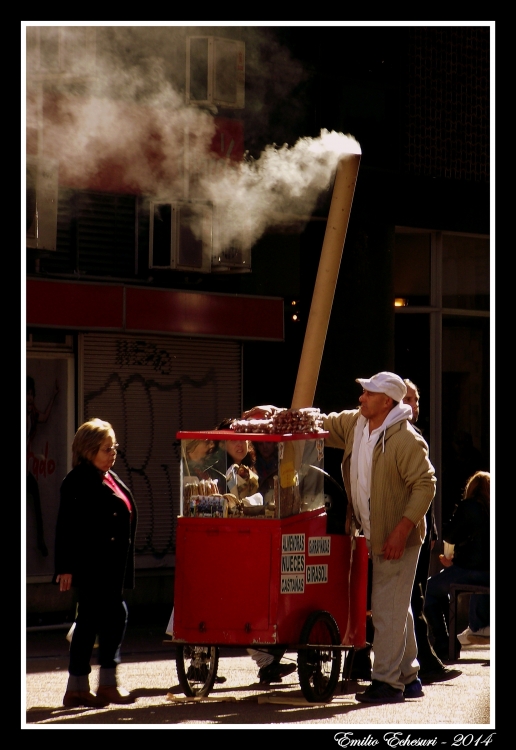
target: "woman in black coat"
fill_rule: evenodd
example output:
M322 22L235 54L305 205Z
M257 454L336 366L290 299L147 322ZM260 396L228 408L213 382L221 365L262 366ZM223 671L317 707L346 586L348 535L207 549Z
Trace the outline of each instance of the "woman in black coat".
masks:
M123 588L133 589L135 580L134 565L134 547L137 519L137 510L131 491L111 469L115 462L118 446L113 428L108 422L95 418L79 426L72 445L72 469L62 482L56 531L55 554L55 581L64 592L75 586L77 592L78 610L70 648L69 677L63 704L68 707L106 705L110 703L131 703L133 699L128 691L117 685L116 669L120 661L120 648L124 637L127 620L127 607L123 597ZM89 684L90 664L94 646L98 636L99 684L96 695L91 692Z
M449 561L441 555L440 559L445 567L437 574L428 579L424 613L431 627L435 640L434 649L441 659L446 659L448 654L448 638L447 619L449 608L449 592L451 584L458 583L486 586L490 586L490 472L477 471L468 479L464 492L464 497L457 506L450 521L443 526L443 540L454 545L453 561ZM470 597L468 634L480 633L481 640L472 642L490 642L484 634L489 628L489 599L488 594ZM467 632L465 641L459 637L459 643L468 643Z

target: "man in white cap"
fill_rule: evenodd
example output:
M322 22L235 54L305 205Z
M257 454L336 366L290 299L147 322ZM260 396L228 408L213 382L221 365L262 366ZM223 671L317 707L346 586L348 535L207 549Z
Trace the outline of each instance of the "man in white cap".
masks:
M425 515L435 495L435 471L429 460L428 446L422 435L411 425L412 408L402 402L407 393L406 384L397 374L383 371L368 379L356 379L363 389L359 408L321 416L323 429L329 432L325 445L343 450L342 475L347 495L351 500L351 533L364 533L372 565L372 582L371 605L374 631L373 648L374 659L370 686L355 696L358 701L373 704L394 703L424 695L418 673L419 667L411 606L411 595L420 549L425 537ZM261 406L244 413L244 418L270 418L278 408L273 406Z
M400 702L408 698L422 697L423 693L418 674L417 648L410 604L413 583L420 549L425 536L425 515L435 495L435 471L429 460L427 442L411 425L412 409L402 402L408 390L404 381L394 373L383 371L368 379L356 379L363 389L359 408L323 416L323 428L330 433L325 445L343 449L342 472L346 491L352 502L352 525L364 535L372 562L372 582L371 605L374 629L372 683L365 691L355 694L358 701L375 704Z

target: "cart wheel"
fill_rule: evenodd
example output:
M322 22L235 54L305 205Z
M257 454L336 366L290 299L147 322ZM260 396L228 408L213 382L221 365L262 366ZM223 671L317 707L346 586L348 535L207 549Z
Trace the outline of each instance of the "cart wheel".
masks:
M302 644L314 644L314 648L303 648L298 651L298 672L301 689L306 700L310 702L330 702L336 689L339 680L341 663L341 649L332 649L330 645L340 645L340 636L337 624L332 615L325 611L316 611L309 616L302 629L300 640Z
M176 667L179 682L186 696L191 697L197 696L204 697L210 693L217 675L219 656L218 646L200 646L178 645L176 649Z

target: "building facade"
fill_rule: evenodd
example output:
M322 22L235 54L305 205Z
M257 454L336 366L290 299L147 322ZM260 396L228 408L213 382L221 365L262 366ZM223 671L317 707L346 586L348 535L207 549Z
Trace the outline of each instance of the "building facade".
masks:
M452 509L470 472L490 464L490 66L492 30L489 26L441 27L31 27L27 27L27 199L26 286L27 374L27 611L36 620L67 608L49 583L53 572L52 545L60 482L70 467L70 444L81 421L97 415L113 423L121 447L115 468L133 490L141 512L137 544L138 585L134 603L149 604L172 600L178 484L177 429L207 429L259 402L290 406L331 197L332 181L295 183L311 166L291 162L305 140L318 145L323 130L351 135L361 144L361 162L314 404L325 411L354 407L359 394L354 380L388 368L414 381L421 389L421 426L427 436L439 479L436 512L439 525ZM338 458L328 454L327 467L337 473Z

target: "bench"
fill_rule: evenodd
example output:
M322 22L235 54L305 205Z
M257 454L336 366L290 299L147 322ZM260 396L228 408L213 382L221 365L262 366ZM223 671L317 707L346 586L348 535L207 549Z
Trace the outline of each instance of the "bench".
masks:
M449 637L449 658L452 662L457 659L457 615L459 598L461 594L490 594L490 587L486 586L454 583L450 586L449 599L449 621L448 625Z

